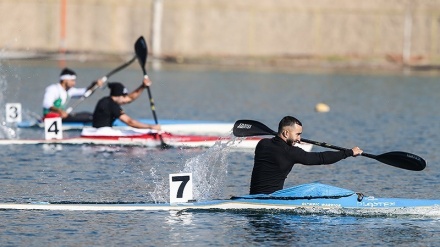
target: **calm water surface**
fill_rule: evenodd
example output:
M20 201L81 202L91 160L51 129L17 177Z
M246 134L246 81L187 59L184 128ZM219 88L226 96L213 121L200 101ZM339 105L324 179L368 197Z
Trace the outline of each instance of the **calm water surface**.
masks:
M364 157L350 158L329 166L314 167L296 166L286 181L286 186L317 181L381 197L431 198L440 199L440 157L438 153L440 122L439 98L440 84L437 74L347 74L225 70L227 69L172 67L148 71L154 83L151 89L159 119L217 120L230 122L244 118L258 120L275 129L280 118L286 115L294 115L304 123L303 137L346 147L359 146L369 153L378 154L398 150L418 154L427 160L428 166L424 171L416 172L394 168ZM185 244L196 246L370 246L375 245L436 246L440 240L440 223L438 218L416 217L378 217L322 215L274 212L106 212L20 211L1 211L0 236L2 246L114 246L119 245L142 246L175 246ZM198 199L228 198L233 195L247 194L252 166L253 152L233 152L219 146L209 149L183 149L161 150L138 148L67 146L58 147L34 146L2 146L0 154L0 202L26 203L31 202L160 202L168 200L168 174L192 169L200 187L208 188L197 194ZM0 67L1 74L0 113L3 122L5 102L22 102L26 120L41 112L42 95L46 86L57 81L60 69L55 62L12 62L2 61ZM78 86L86 86L93 80L104 75L120 64L86 63L67 63L79 73ZM138 65L134 65L113 76L110 81L123 81L130 90L141 84L142 73ZM2 126L0 133L1 138L43 138L43 131ZM136 118L152 118L146 93L135 102L124 107L127 113ZM92 111L97 100L109 93L105 88L82 103L78 109ZM332 107L329 113L316 113L313 108L320 101ZM80 134L74 131L64 133L71 136ZM315 150L325 150L316 146Z

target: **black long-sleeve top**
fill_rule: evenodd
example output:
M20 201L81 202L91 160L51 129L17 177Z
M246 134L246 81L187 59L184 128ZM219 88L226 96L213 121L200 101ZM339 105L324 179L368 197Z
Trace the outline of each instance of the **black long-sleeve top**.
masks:
M124 112L120 106L119 104L112 100L111 96L107 96L99 100L95 108L93 115L93 121L92 126L95 128L108 127L112 127L115 120L119 118Z
M257 145L255 150L254 165L252 173L250 188L250 194L269 194L279 190L283 189L284 183L294 164L299 163L305 165L320 165L331 164L353 155L353 151L349 149L342 151L311 152L307 152L300 148L295 146L290 146L283 140L278 135L270 139L262 139Z

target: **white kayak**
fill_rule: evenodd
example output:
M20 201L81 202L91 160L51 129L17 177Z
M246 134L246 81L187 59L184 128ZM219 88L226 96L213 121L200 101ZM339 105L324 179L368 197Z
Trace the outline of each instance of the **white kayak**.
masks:
M222 135L227 134L232 131L233 123L216 121L208 121L186 120L177 120L163 119L165 120L160 120L159 124L161 124L163 131L167 132L183 134L190 134L213 135ZM91 127L91 123L71 122L62 122L62 130L81 130L86 127ZM17 127L21 128L25 128L44 129L44 123L39 121L24 121L17 124ZM114 123L114 128L124 130L128 130L133 129L117 119ZM136 119L143 123L149 124L153 124L156 122L152 119Z

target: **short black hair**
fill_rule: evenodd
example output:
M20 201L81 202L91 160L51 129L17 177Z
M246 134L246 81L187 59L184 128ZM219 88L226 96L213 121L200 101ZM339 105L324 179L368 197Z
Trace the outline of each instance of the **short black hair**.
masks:
M282 129L287 126L292 126L296 124L300 126L302 126L302 124L297 118L290 116L284 116L279 123L278 130L278 134L280 134L282 133Z

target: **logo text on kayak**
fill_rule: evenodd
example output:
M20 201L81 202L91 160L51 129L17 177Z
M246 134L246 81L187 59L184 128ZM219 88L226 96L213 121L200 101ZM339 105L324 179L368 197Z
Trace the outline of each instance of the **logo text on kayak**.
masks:
M418 161L421 161L421 158L415 155L411 154L407 154L407 157L414 159Z
M239 129L249 129L253 126L250 124L245 124L241 123L236 127Z

